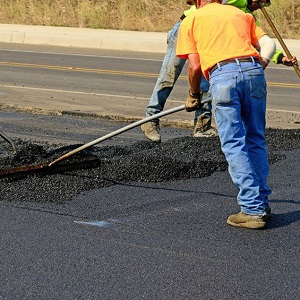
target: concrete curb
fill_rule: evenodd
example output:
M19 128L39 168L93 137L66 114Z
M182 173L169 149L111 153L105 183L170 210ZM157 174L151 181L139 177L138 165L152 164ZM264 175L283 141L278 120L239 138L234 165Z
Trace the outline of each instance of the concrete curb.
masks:
M118 50L131 51L152 52L163 53L166 49L166 33L142 32L135 32L131 31L98 29L74 28L43 26L14 25L0 24L0 42L9 43L29 44L34 45L45 45L71 47L87 48L107 50Z
M0 42L9 43L29 44L34 45L45 45L70 47L89 48L103 50L118 50L159 53L165 53L166 49L166 43L167 33L155 32L144 32L101 29L71 28L63 27L41 26L20 25L4 24L0 24ZM283 40L293 56L297 56L299 61L300 55L300 40ZM278 41L274 39L279 49L282 49Z

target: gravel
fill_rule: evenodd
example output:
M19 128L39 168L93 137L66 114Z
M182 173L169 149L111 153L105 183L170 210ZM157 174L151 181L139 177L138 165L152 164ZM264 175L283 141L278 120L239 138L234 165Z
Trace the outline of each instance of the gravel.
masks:
M227 163L220 149L220 143L218 137L206 138L180 137L157 144L147 141L140 141L130 145L118 146L107 146L101 147L97 146L81 152L62 163L67 164L83 161L91 155L99 160L96 167L84 169L81 168L53 174L38 172L24 176L16 176L0 179L2 201L24 201L61 204L71 200L75 195L85 191L109 186L122 183L135 182L163 182L194 178L199 178L209 176L215 172L227 170ZM12 154L7 143L0 141L0 170L18 166L49 162L81 145L55 145L37 142L17 140L16 145L18 151L17 155ZM285 151L300 149L300 129L267 129L266 134L269 152L269 162L273 164L285 158Z

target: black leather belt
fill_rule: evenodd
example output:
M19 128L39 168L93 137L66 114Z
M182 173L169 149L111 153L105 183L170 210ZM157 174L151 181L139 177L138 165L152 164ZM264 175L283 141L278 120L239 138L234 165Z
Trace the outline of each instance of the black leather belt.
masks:
M210 69L209 73L210 75L218 68L218 64L220 67L230 63L237 63L237 61L234 59L228 59L230 60L225 60L220 62L216 64ZM238 62L249 62L253 62L253 58L256 63L259 63L259 60L255 57L248 57L244 58L237 58Z

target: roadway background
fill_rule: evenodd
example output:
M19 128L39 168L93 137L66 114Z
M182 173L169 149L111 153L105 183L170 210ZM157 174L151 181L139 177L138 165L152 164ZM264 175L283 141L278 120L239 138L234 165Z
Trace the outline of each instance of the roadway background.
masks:
M92 299L207 300L213 299L248 300L264 299L287 300L299 298L300 263L299 256L300 241L299 178L300 154L298 149L284 152L286 158L271 165L270 184L273 189L271 203L274 214L265 231L254 231L237 229L226 225L226 217L237 209L235 198L237 191L231 182L227 172L216 172L210 177L166 182L135 182L124 184L115 184L105 188L89 190L75 196L73 200L63 204L39 203L38 197L32 202L25 198L16 198L16 193L11 192L11 201L1 201L0 236L0 258L1 262L0 285L0 300L59 299L69 300L80 299ZM1 120L6 132L22 139L45 141L55 141L66 144L87 141L98 137L99 128L103 134L121 127L120 123L68 114L60 116L34 113L36 101L29 113L13 111L1 111ZM137 128L129 137L125 135L111 141L109 146L144 141L143 135ZM173 129L165 127L162 137L170 139L190 135L190 129ZM12 87L7 87L1 101L14 101L21 106L25 88L19 92L20 102ZM12 78L17 77L18 70L5 69L2 65L3 76L10 74ZM59 193L60 182L49 187ZM33 73L25 68L29 83ZM297 87L291 95L297 100ZM59 104L63 104L61 100L53 105L58 109ZM32 50L39 45L29 45ZM72 180L66 174L65 181ZM19 41L14 46L24 45ZM89 180L88 175L81 180Z
M139 51L144 52L161 53L165 53L167 33L157 32L145 32L116 30L98 29L75 28L40 26L19 25L5 24L0 24L0 42L21 44L38 45L46 45L81 48L79 47L103 50ZM300 57L300 40L296 40L286 39L285 42L292 55ZM274 39L279 49L282 49L280 45L276 39Z
M61 114L72 113L99 116L122 120L136 120L145 117L145 108L148 102L160 68L162 58L166 50L166 43L167 33L118 31L114 30L107 30L18 25L12 25L0 24L0 47L2 51L1 67L3 71L10 64L17 71L3 73L3 77L9 75L8 79L1 77L2 87L0 98L0 106L2 110L13 110ZM299 79L292 68L271 63L266 71L269 88L267 118L267 127L290 128L298 128L300 120L297 95L299 88ZM116 79L118 74L122 76L122 80L114 83L116 87L132 75L146 76L154 79L142 84L137 80L136 90L126 91L129 96L122 97L117 93L103 93L103 90L113 89L112 83L107 82L107 86L101 86L92 78L95 85L99 85L100 90L90 88L79 81L73 83L77 86L77 91L65 87L58 90L47 88L47 84L43 84L41 80L47 80L47 75L42 70L51 68L60 71L86 72L102 74L117 66L121 58L128 59L124 69L114 69ZM183 104L186 96L186 70L184 70L177 84L166 105L166 109ZM183 111L163 118L161 123L192 127L191 115ZM285 40L292 54L300 58L300 40ZM40 74L40 85L33 86L29 84L36 79L36 74ZM76 58L76 53L89 63L85 65ZM26 71L20 69L26 67L35 69L26 76ZM32 50L31 60L24 60ZM21 78L20 82L13 82L17 75ZM31 76L30 80L20 77L22 73L27 77ZM66 86L67 74L65 78L61 77ZM103 99L100 106L98 99ZM147 64L148 59L153 65ZM69 59L65 54L70 54ZM181 82L185 83L179 87ZM44 55L39 54L44 51Z

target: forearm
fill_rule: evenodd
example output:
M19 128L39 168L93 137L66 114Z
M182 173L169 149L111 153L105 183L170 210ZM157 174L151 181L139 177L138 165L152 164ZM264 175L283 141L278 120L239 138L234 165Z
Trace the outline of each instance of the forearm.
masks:
M276 50L276 45L274 41L269 37L266 34L259 39L260 49L260 53L261 57L268 59L270 61L274 54Z
M259 52L261 57L262 57L262 65L264 69L266 68L274 54L276 50L276 45L274 41L269 37L267 35L263 35L259 40L256 46L256 48Z
M199 93L200 91L200 86L202 75L201 67L198 54L190 54L188 57L188 63L189 61L188 68L188 74L189 90L193 93Z
M188 69L188 73L189 89L192 93L199 93L200 91L201 76L202 76L201 68L198 70L193 69L189 67Z

